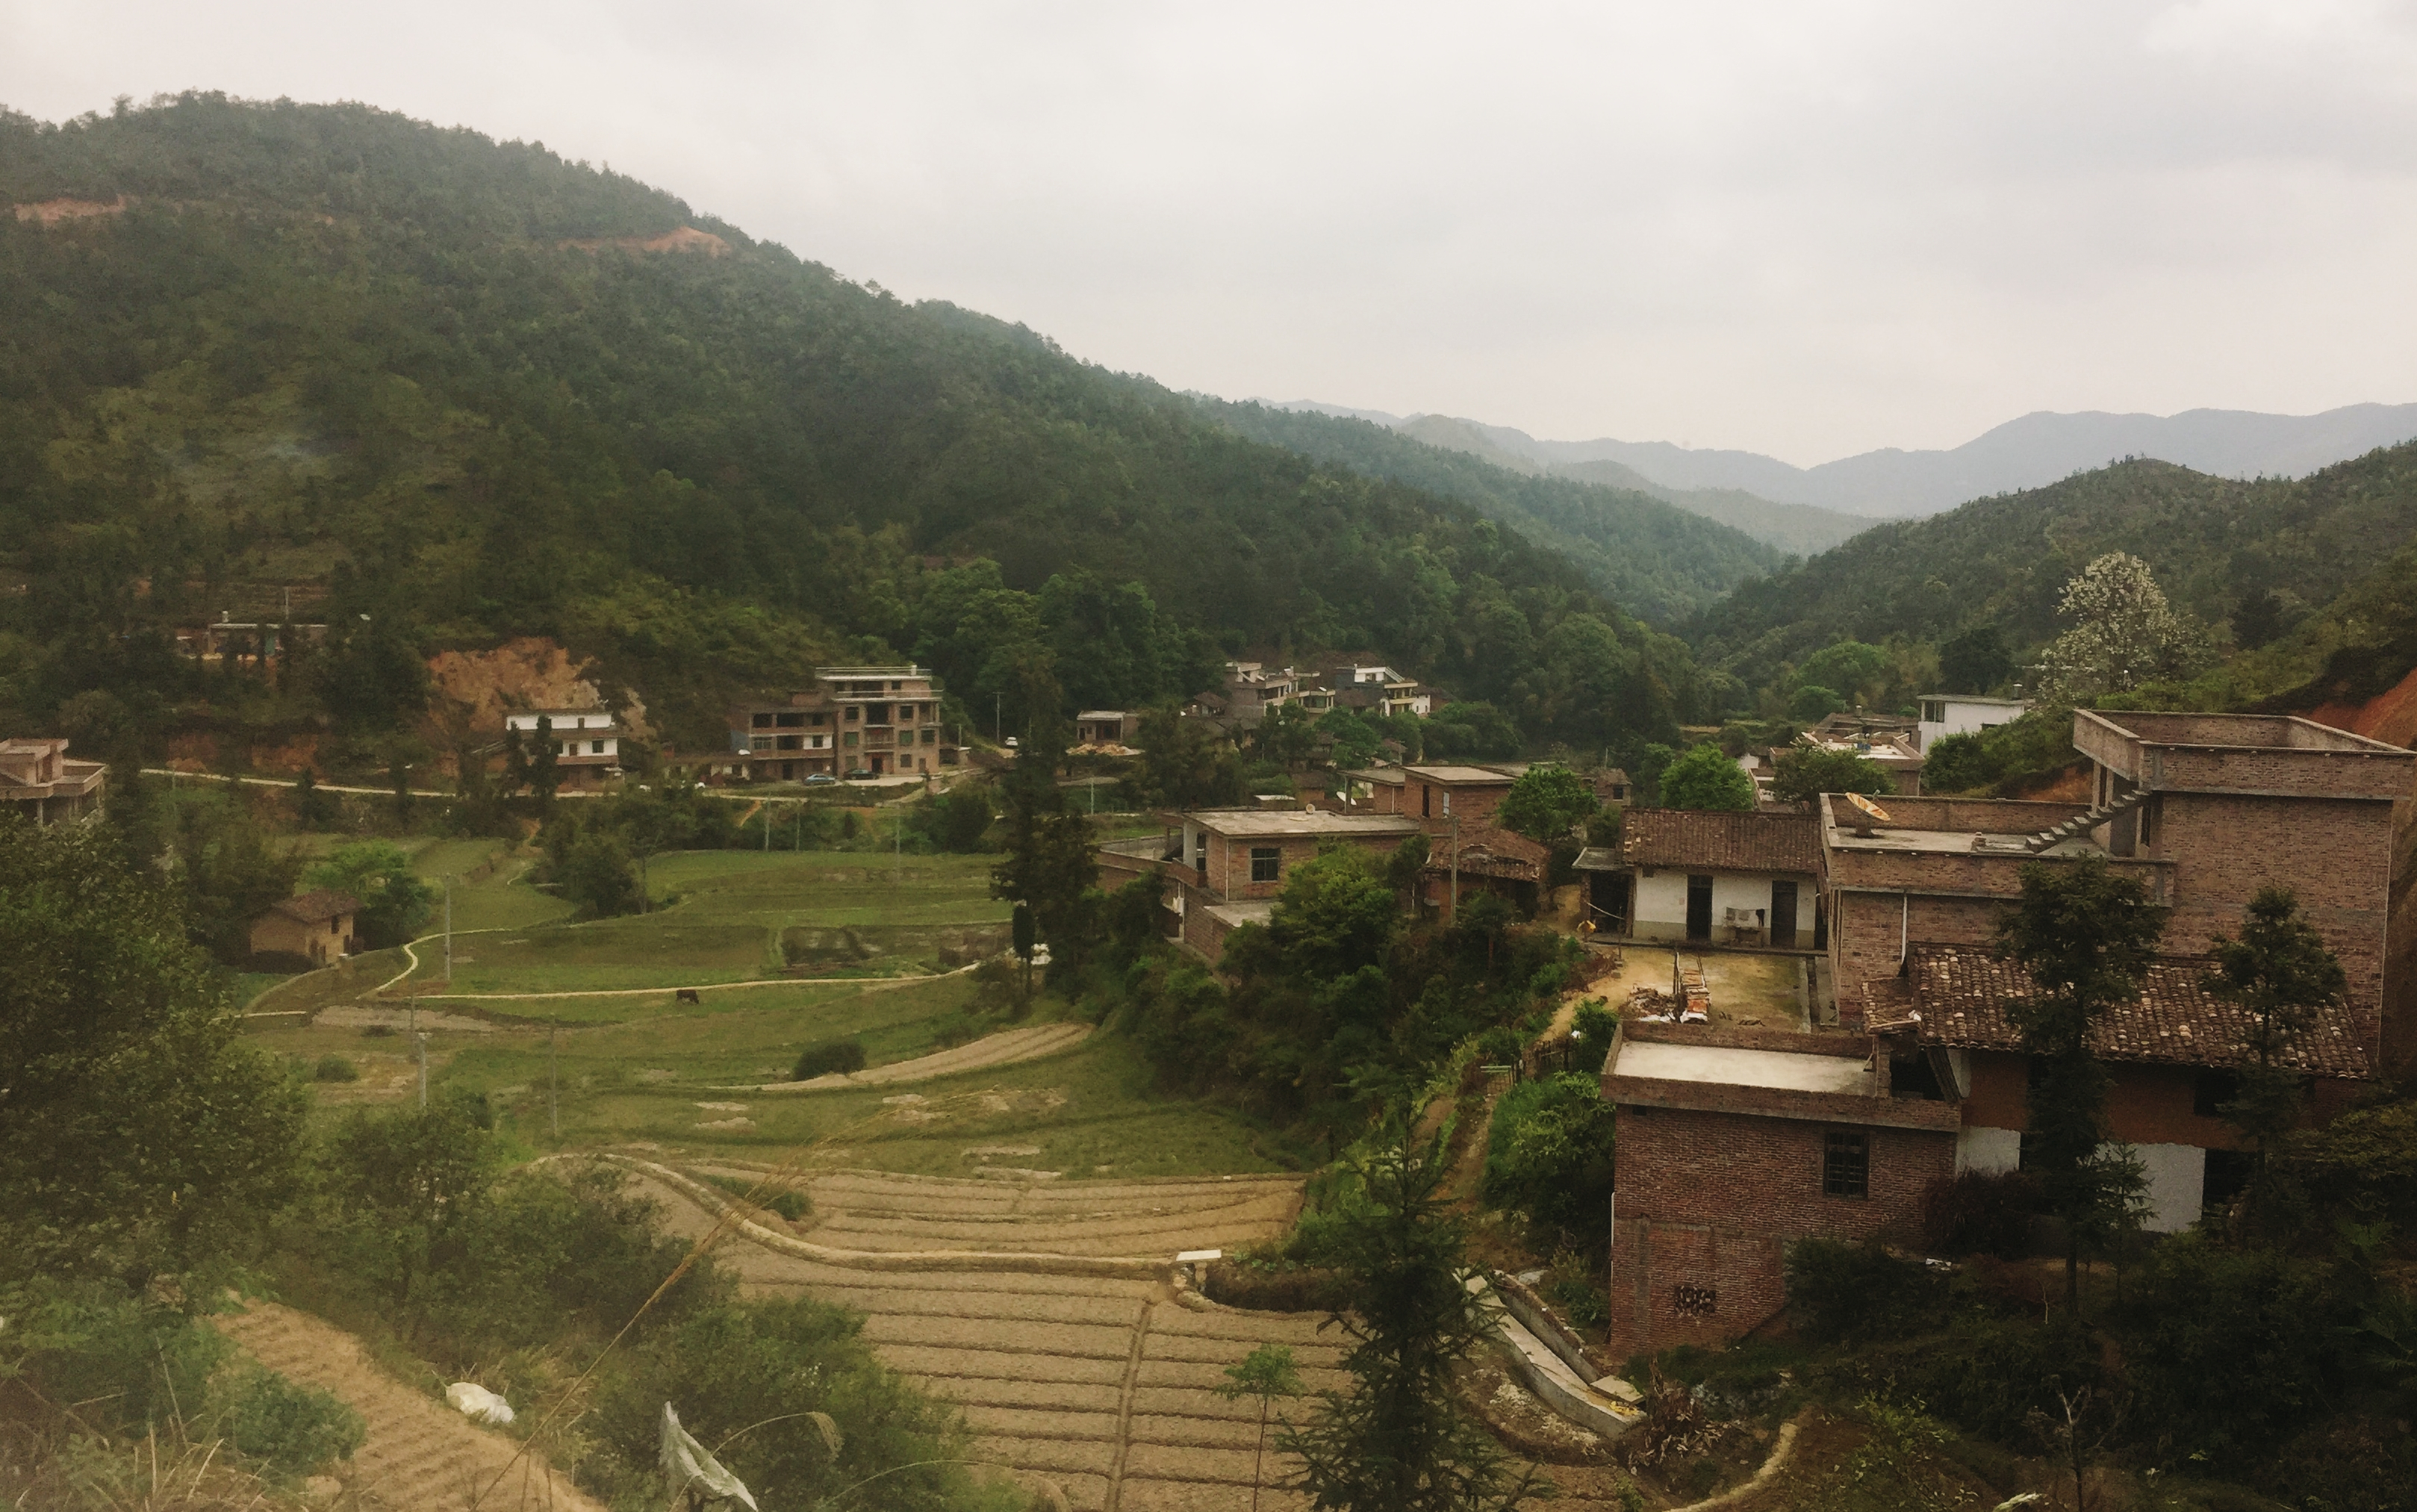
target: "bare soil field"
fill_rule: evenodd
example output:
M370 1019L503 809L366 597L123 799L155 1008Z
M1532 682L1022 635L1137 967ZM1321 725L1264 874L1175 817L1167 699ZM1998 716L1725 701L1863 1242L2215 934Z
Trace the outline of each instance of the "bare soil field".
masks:
M292 1380L328 1390L359 1413L369 1428L366 1443L350 1462L337 1466L337 1478L346 1485L339 1507L418 1512L468 1511L475 1496L481 1512L606 1512L603 1507L550 1467L535 1449L512 1461L518 1443L501 1432L476 1426L457 1412L395 1380L366 1356L356 1337L326 1321L274 1303L254 1300L243 1312L215 1320L220 1330L262 1364Z

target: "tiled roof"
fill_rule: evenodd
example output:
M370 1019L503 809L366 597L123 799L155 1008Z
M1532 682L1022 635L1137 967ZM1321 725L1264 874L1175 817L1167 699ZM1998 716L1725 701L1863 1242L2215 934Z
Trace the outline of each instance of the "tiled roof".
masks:
M359 905L352 895L329 890L320 890L275 904L272 910L304 924L318 924L358 912Z
M1461 872L1538 881L1543 880L1550 855L1548 848L1515 832L1487 825L1464 825L1460 835L1458 860ZM1448 872L1452 866L1454 852L1452 839L1440 836L1432 839L1426 869L1431 872Z
M1810 815L1650 809L1629 809L1622 820L1622 858L1630 866L1689 867L1744 872L1817 875L1819 868L1818 820Z
M2092 1050L2104 1060L2223 1067L2244 1063L2250 1056L2243 1043L2251 1016L2208 992L2204 982L2211 961L2185 957L2163 959L2150 967L2141 997L2105 1015L2092 1031ZM1922 1016L1921 1040L1948 1046L2007 1050L2019 1049L2021 1038L2003 1007L2037 990L2022 969L1980 948L1918 944L1911 948L1910 974L1914 1001ZM2323 1010L2285 1056L2296 1069L2326 1077L2364 1077L2368 1062L2347 1009L2336 1005Z

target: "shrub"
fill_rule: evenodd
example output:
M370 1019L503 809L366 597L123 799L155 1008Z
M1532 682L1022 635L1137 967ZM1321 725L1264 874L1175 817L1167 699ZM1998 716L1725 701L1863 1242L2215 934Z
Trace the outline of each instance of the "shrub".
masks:
M135 1427L167 1424L186 1407L203 1403L210 1376L232 1351L222 1336L183 1313L110 1281L36 1282L30 1306L9 1322L8 1341L22 1374L51 1402L70 1406L88 1422Z
M313 1079L320 1082L353 1082L358 1079L360 1074L356 1064L348 1059L339 1054L328 1054L318 1061L313 1071Z
M1805 1336L1820 1343L1837 1343L1902 1337L1943 1326L1952 1302L1950 1276L1914 1260L1896 1260L1878 1246L1811 1238L1789 1245L1786 1252L1786 1291L1789 1306Z
M793 1071L793 1079L800 1081L833 1073L851 1073L864 1069L866 1055L861 1044L854 1040L834 1040L809 1046L800 1053Z
M1577 1036L1577 1048L1573 1057L1572 1069L1593 1075L1600 1075L1619 1025L1619 1019L1600 999L1589 999L1580 1004L1573 1016L1573 1029Z
M886 1470L884 1505L921 1507L957 1504L965 1477L956 1466L932 1463L963 1453L950 1412L920 1397L904 1379L879 1365L859 1336L861 1319L839 1306L804 1297L718 1306L701 1311L638 1348L621 1379L600 1393L593 1419L600 1438L627 1467L649 1476L657 1456L660 1414L666 1400L676 1405L688 1430L708 1446L727 1443L717 1458L768 1506L823 1505L855 1483ZM827 1413L833 1433L800 1413Z
M1603 1098L1595 1076L1567 1074L1521 1083L1497 1101L1489 1132L1481 1191L1489 1204L1526 1214L1534 1223L1561 1229L1583 1239L1608 1235L1608 1203L1613 1173L1613 1106Z
M294 1383L277 1373L248 1362L223 1373L213 1382L213 1404L219 1409L219 1427L232 1447L253 1461L287 1475L310 1474L333 1459L349 1459L366 1440L366 1427L360 1415L325 1389Z
M2028 1247L2031 1215L2041 1210L2043 1196L2037 1178L2020 1170L1995 1174L1969 1171L1932 1183L1924 1193L1922 1211L1923 1244L1933 1253L1948 1256L1987 1254L2005 1259L2018 1259Z
M2097 1342L2061 1312L2045 1323L2030 1316L2003 1318L1966 1314L1939 1334L1860 1347L1842 1370L1864 1390L1892 1390L1924 1401L1933 1413L1971 1433L2001 1443L2028 1443L2029 1414L2034 1411L2057 1413L2056 1393L2100 1383L2103 1375Z

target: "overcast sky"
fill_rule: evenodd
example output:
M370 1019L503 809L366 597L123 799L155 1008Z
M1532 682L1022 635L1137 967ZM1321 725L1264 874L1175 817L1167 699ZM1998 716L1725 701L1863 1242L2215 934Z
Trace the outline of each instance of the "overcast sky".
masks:
M2205 405L2303 413L2360 401L2417 401L2417 3L2188 3L1475 5L809 4L309 4L0 0L0 103L51 120L186 86L310 100L353 99L613 164L850 277L1025 321L1083 357L1192 389L1469 416L1564 440L1602 435L1759 450L1804 466L1877 446L1948 447L2030 409L2177 410Z

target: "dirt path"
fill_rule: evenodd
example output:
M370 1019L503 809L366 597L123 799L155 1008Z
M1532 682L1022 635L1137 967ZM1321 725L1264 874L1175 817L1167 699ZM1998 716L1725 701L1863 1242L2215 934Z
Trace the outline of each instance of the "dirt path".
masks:
M1085 1041L1092 1031L1090 1026L1060 1023L1029 1026L1005 1031L930 1055L852 1073L835 1073L803 1081L722 1088L719 1090L777 1093L842 1091L867 1086L908 1083L1032 1060L1072 1049Z
M215 1320L220 1330L266 1366L292 1380L328 1390L359 1413L369 1427L367 1441L347 1466L337 1467L349 1490L339 1505L398 1512L467 1512L475 1504L480 1512L607 1512L534 1451L512 1462L518 1443L505 1433L474 1425L461 1413L388 1376L369 1358L355 1336L315 1317L269 1302L254 1301L243 1312Z

